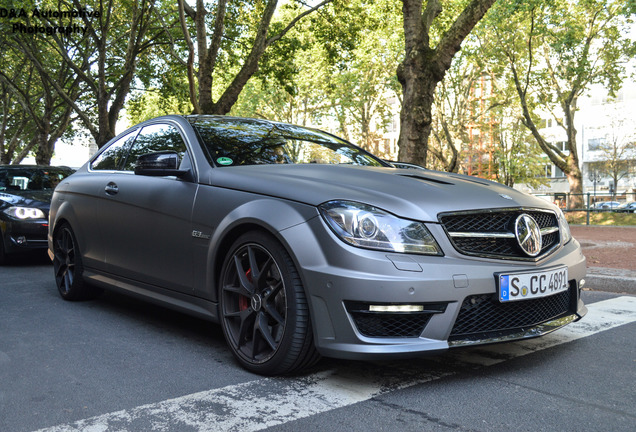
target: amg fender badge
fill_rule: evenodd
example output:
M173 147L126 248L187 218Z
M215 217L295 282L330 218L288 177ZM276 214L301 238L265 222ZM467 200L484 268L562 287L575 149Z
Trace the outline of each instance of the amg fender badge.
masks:
M197 230L193 230L192 233L192 237L197 238L199 238L209 240L211 237L211 235L204 234L203 232Z

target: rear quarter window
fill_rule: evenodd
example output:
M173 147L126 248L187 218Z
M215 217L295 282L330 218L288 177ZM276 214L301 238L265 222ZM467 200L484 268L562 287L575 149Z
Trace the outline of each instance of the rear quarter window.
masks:
M118 139L112 143L94 159L91 165L91 169L96 170L119 170L121 167L125 159L127 149L134 139L137 131L135 130Z

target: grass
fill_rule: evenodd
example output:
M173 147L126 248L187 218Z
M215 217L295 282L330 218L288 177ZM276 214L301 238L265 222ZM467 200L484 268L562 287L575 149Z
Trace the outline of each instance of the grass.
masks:
M590 216L589 225L616 226L632 226L636 225L636 213L598 212L590 212ZM576 211L572 212L565 212L566 218L569 224L584 225L587 223L587 216L585 211Z

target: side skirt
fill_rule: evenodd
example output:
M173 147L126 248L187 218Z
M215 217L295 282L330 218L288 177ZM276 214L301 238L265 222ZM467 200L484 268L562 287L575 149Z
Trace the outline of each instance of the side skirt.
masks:
M122 293L143 300L200 318L219 323L218 312L218 304L205 299L166 289L123 278L110 274L97 271L90 269L85 269L83 276L87 282L104 289Z

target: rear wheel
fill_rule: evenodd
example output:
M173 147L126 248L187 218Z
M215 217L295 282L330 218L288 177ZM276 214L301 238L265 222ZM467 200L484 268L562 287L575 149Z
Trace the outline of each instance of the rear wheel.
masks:
M83 276L83 267L76 239L72 229L68 224L63 224L55 231L53 239L53 250L54 254L53 263L57 288L61 296L66 300L84 300L96 297L102 291L85 283Z
M221 322L226 339L234 355L243 367L253 372L266 375L279 375L293 372L314 364L320 357L315 349L309 311L302 283L295 267L289 255L276 239L267 234L259 232L251 232L243 235L236 240L224 262L220 287L220 302Z

